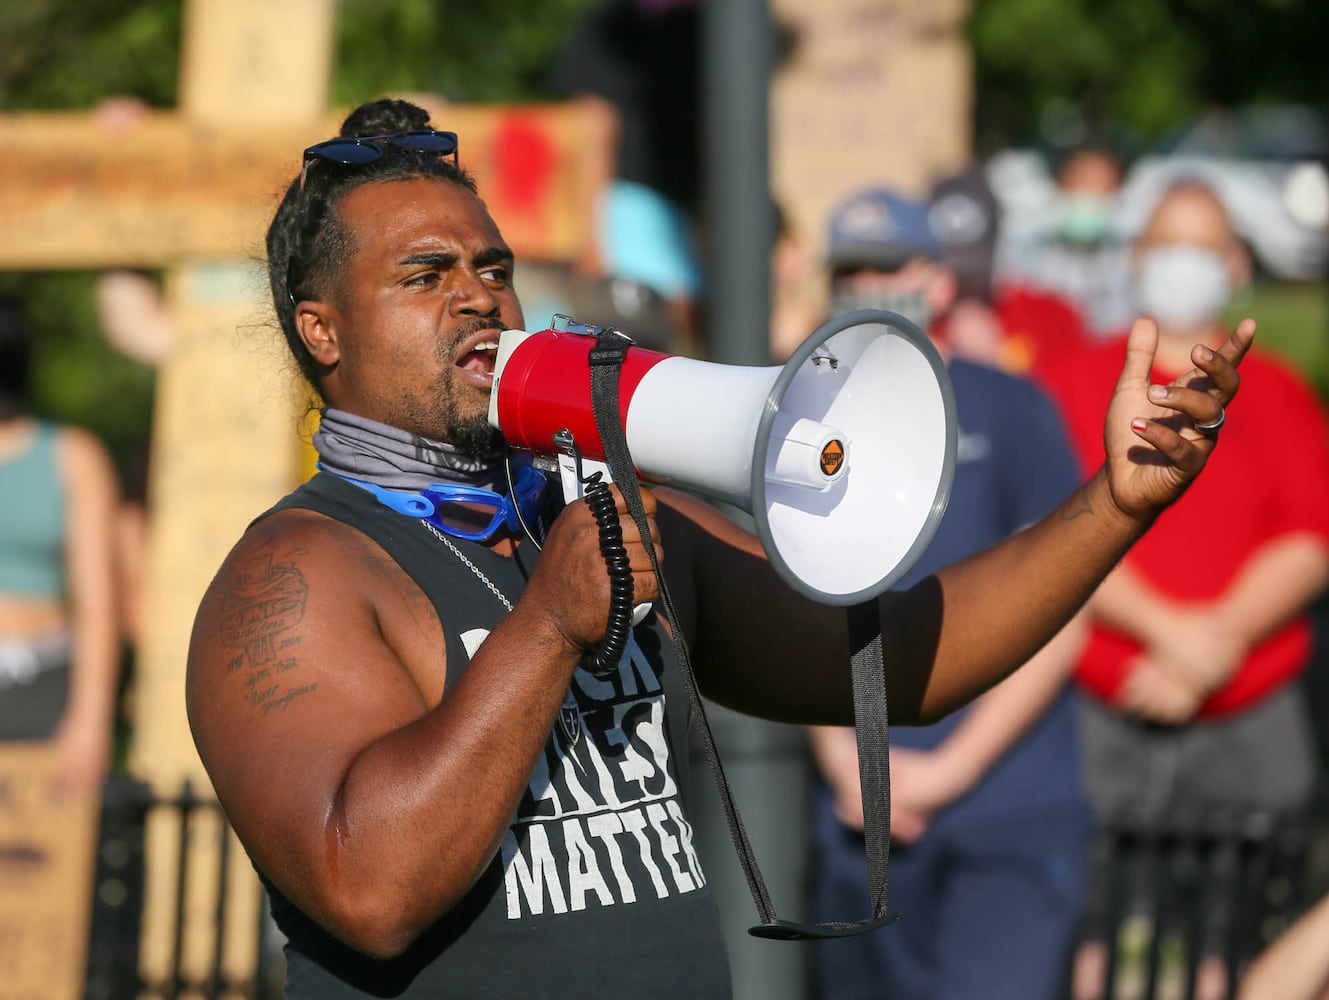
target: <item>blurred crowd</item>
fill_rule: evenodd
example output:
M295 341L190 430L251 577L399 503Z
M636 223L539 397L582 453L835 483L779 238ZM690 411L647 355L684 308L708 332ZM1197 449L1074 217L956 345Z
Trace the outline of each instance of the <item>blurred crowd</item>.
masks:
M1310 822L1320 782L1318 737L1302 682L1314 656L1311 610L1329 581L1329 419L1306 375L1256 344L1232 420L1208 472L1126 557L1084 612L1018 673L937 726L892 731L892 905L908 918L884 932L818 945L815 979L817 997L981 998L1101 1000L1112 950L1101 904L1131 862L1095 850L1101 831L1118 822ZM1160 332L1154 382L1185 375L1195 343L1216 349L1256 273L1248 234L1239 232L1226 194L1213 179L1180 171L1153 186L1147 210L1132 217L1122 198L1129 167L1108 144L1063 152L1042 210L1012 220L997 171L976 163L914 191L872 186L844 197L816 234L795 232L773 203L771 357L781 362L825 319L856 309L886 309L918 325L944 357L955 391L960 434L955 486L941 530L904 585L1036 522L1103 460L1101 423L1132 321L1149 316ZM109 770L123 651L136 635L145 518L140 485L118 481L106 450L89 432L45 420L30 404L32 331L19 301L0 302L0 741L52 741L70 794L95 795ZM705 357L706 298L695 87L679 86L678 62L696 65L697 5L686 0L615 0L594 6L553 67L553 87L586 108L600 138L581 164L597 194L594 238L561 293L580 321L620 327L648 346ZM813 837L811 912L826 921L857 911L867 868L853 731L821 728L807 733L818 784L806 818ZM1204 919L1193 983L1198 1000L1329 996L1323 901L1243 975L1223 958L1235 913L1186 885ZM1128 905L1145 907L1145 892L1130 884Z
M894 730L891 749L892 903L907 918L887 932L818 944L814 993L825 1000L865 997L1103 998L1115 949L1104 910L1114 880L1126 880L1126 910L1148 910L1147 857L1105 856L1101 838L1118 823L1242 825L1260 816L1306 824L1314 805L1320 755L1302 681L1314 653L1309 613L1329 580L1329 421L1305 374L1256 344L1235 424L1207 475L1126 558L1084 613L1022 670L963 711L933 727ZM772 261L771 355L783 361L824 319L863 307L895 311L926 332L948 363L960 424L957 472L948 512L933 543L904 584L1036 521L1103 459L1101 423L1132 321L1146 315L1159 326L1154 382L1164 384L1187 372L1191 345L1219 346L1233 306L1249 300L1255 267L1248 201L1219 174L1181 162L1152 162L1128 188L1129 165L1109 143L1084 143L1055 157L1041 202L1022 205L1009 189L1009 164L972 164L921 191L871 187L843 198L818 234L796 234L778 205ZM661 82L696 38L692 3L600 4L568 47L557 77L566 94L593 106L608 138L596 162L600 237L582 272L647 285L678 319L664 348L705 354L706 268L698 262L704 227L697 214L695 138L673 114L695 112L696 93L661 103ZM853 731L825 729L808 732L818 780L811 811L814 918L829 921L856 912L868 874ZM1237 913L1199 880L1179 888L1202 924L1188 957L1190 986L1198 1000L1235 996L1241 971L1226 956ZM1316 996L1270 990L1270 956L1241 996ZM1216 557L1209 536L1236 542L1229 559ZM605 312L584 319L631 328Z

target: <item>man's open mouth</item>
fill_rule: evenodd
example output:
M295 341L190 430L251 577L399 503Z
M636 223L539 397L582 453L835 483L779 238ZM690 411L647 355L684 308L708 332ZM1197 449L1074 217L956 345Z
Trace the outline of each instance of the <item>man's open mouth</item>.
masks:
M484 339L479 341L465 354L458 360L457 365L465 371L479 375L493 375L498 345L498 339L495 335L492 339Z

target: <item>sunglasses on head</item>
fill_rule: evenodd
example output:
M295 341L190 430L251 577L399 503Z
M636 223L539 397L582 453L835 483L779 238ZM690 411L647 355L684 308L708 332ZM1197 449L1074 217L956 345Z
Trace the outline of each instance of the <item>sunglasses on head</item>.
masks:
M458 165L458 138L456 132L423 129L366 137L339 137L314 144L304 150L298 189L303 191L310 166L319 159L344 165L366 165L381 158L385 146L389 145L409 151L451 157L454 165Z

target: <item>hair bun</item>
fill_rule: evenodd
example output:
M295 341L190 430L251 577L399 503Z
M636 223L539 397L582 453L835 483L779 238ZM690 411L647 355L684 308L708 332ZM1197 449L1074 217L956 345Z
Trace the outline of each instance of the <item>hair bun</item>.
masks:
M353 110L343 123L339 135L345 138L375 136L430 128L429 112L415 104L399 99L384 98L360 106Z

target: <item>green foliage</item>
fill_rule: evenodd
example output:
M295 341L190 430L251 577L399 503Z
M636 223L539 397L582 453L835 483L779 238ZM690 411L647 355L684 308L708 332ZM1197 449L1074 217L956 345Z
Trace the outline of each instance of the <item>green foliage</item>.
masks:
M169 107L175 102L181 42L182 0L77 0L21 0L0 4L0 108L11 110L87 108L109 95L134 96L154 106Z
M545 73L555 51L589 0L505 0L501 3L476 3L471 0L402 0L387 4L376 0L342 0L338 7L335 101L350 105L389 92L421 91L440 94L458 102L504 102L541 99L548 96Z
M1324 283L1295 284L1262 281L1256 283L1245 298L1229 308L1226 318L1230 326L1245 316L1253 316L1258 322L1257 343L1265 349L1282 356L1305 374L1325 400L1329 402L1329 343L1324 334L1329 327L1329 292Z
M1115 133L1112 138L1149 142L1208 105L1270 100L1319 103L1329 88L1329 68L1322 56L1322 40L1329 31L1329 5L1320 0L1046 0L976 0L968 29L975 57L979 147L986 150L1005 144L1048 140L1048 111L1067 104L1094 129Z
M43 416L88 428L99 434L121 461L129 457L146 435L150 420L153 385L152 372L115 351L100 335L92 294L94 275L88 272L54 272L39 274L0 273L0 293L21 295L27 304L29 318L36 333L33 394L34 411Z

